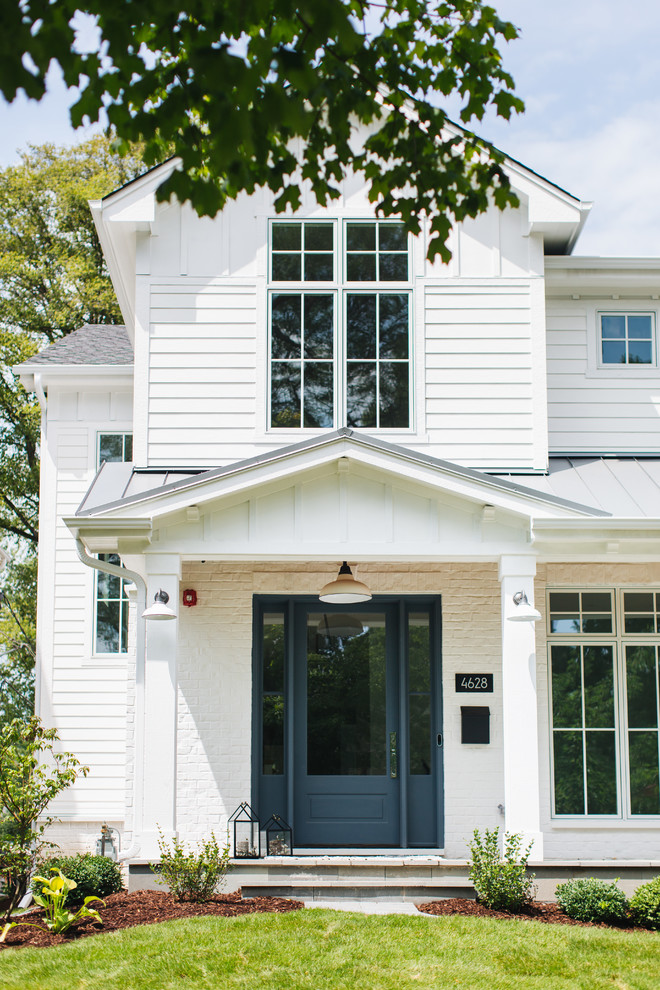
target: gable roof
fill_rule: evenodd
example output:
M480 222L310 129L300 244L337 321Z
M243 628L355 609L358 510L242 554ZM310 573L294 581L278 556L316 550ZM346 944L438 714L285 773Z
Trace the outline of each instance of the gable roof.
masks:
M278 476L282 477L321 462L351 456L366 463L439 488L444 487L472 500L497 504L519 514L532 514L532 504L540 514L584 516L609 516L603 509L578 503L548 492L540 492L512 481L489 475L348 429L343 428L329 434L313 438L220 468L210 470L153 468L141 469L128 464L107 464L102 466L76 513L76 521L117 513L123 515L128 509L137 514L166 513L180 507L249 488Z
M85 324L77 330L56 341L18 366L22 370L27 370L33 366L69 365L133 365L133 350L125 325Z

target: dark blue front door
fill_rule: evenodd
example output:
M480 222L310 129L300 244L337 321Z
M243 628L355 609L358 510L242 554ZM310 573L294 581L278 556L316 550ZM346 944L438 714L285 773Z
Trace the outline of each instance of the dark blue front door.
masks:
M436 847L442 844L442 769L440 693L440 599L378 598L360 606L330 606L315 599L277 599L263 596L257 600L255 611L255 727L254 744L255 804L262 820L277 811L293 825L295 847Z
M302 846L397 846L400 842L398 748L399 716L394 605L330 609L318 602L315 606L298 605L296 619L294 769L296 840Z

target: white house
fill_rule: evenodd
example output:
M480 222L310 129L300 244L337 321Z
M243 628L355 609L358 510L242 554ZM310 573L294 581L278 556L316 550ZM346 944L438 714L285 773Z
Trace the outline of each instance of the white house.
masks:
M43 416L37 708L91 771L57 801L58 841L70 848L89 848L104 821L119 829L135 875L157 853L158 830L193 840L222 829L237 805L248 800L263 822L274 811L290 822L299 854L348 854L349 867L388 851L391 863L461 864L473 829L500 825L533 841L533 858L550 876L582 867L638 876L659 867L660 685L660 373L658 343L660 259L577 258L570 255L590 206L512 160L506 162L520 208L490 212L452 232L450 265L426 261L426 237L408 238L395 221L375 219L359 181L346 182L337 204L322 210L309 197L295 217L277 217L268 192L243 197L214 219L199 219L188 205L156 203L155 190L176 163L168 162L90 206L125 319L125 328L85 326L21 366L22 381L40 398ZM318 600L344 560L373 596L366 602L334 604ZM167 592L174 622L141 618L159 590ZM120 560L135 587L116 575Z

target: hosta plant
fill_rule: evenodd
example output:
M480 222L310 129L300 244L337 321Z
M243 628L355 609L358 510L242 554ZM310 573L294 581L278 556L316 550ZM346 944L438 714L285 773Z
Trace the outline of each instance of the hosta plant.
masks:
M56 875L49 878L38 876L33 879L39 884L41 892L33 894L34 902L43 909L45 926L40 925L29 922L11 922L6 924L0 936L0 941L4 941L7 933L10 929L18 925L34 927L41 930L48 930L55 934L62 934L68 931L73 924L79 920L91 917L102 924L102 920L97 910L87 907L90 902L95 901L105 904L100 898L93 896L86 897L83 905L75 912L68 909L66 903L69 893L78 886L74 881L65 877L59 869L55 868L50 871Z

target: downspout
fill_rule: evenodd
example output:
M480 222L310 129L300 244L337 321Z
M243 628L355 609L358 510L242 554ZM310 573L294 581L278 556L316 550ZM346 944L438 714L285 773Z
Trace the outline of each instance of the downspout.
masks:
M144 683L146 651L146 620L141 616L146 608L147 588L144 578L137 572L93 557L88 554L80 537L75 537L75 543L78 556L82 563L91 568L123 579L133 581L137 588L136 605L136 640L135 727L135 752L133 826L133 834L142 830L142 810L144 751ZM134 841L130 848L120 859L125 860L139 853L139 846Z
M42 451L45 449L47 437L47 401L42 382L42 375L39 371L33 374L33 390L37 398L40 408L40 444ZM35 711L41 711L41 690L42 682L40 649L38 645L35 660ZM44 483L43 469L40 473L40 504L43 504L42 497L42 487Z

